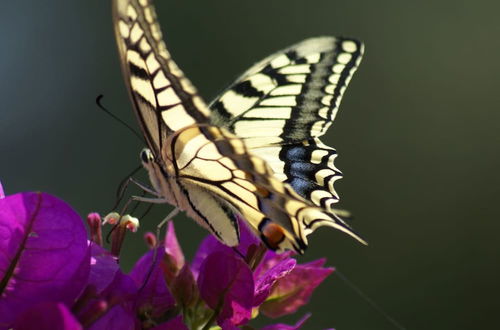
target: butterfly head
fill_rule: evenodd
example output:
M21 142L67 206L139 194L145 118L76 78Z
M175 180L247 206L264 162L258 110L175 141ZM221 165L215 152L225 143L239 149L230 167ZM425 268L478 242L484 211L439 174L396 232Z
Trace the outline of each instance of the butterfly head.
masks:
M176 200L172 196L171 190L168 182L171 177L162 167L162 163L159 163L157 159L153 153L149 148L144 148L140 153L140 157L142 164L144 168L148 173L151 185L156 193L152 193L158 197L164 199L168 203L175 205L178 205L172 201Z

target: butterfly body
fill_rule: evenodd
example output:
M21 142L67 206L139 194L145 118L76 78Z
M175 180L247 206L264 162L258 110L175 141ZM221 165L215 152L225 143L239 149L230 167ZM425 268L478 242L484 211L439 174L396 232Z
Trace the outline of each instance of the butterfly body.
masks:
M312 38L272 55L255 65L243 75L208 107L172 59L163 40L154 9L149 0L113 0L115 29L122 67L136 113L149 148L142 157L154 189L161 198L182 210L226 244L232 246L239 243L238 215L242 217L251 230L271 248L277 250L294 250L302 254L307 245L307 236L320 226L332 226L362 241L342 219L333 205L339 199L333 188L333 182L342 176L333 164L336 152L318 139L330 125L335 115L343 92L361 57L362 45L355 40L329 37Z

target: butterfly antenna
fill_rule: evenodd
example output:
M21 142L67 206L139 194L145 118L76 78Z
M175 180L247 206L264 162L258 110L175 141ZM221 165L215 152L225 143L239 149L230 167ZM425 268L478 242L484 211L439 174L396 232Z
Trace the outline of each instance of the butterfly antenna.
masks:
M103 95L101 94L97 96L96 101L97 106L103 111L114 119L116 120L127 128L144 144L144 140L143 138L136 130L123 120L104 107L101 102Z
M390 323L397 329L401 330L405 330L407 329L387 313L376 303L369 297L357 286L352 282L337 269L333 272L348 286L354 291L364 300L376 311L379 313Z

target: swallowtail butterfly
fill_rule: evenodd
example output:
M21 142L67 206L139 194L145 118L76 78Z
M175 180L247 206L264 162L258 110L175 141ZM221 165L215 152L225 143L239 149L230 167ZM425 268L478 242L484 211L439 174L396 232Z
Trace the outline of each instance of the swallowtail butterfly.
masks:
M226 244L233 247L239 243L239 230L236 215L241 216L256 235L260 236L269 248L280 251L292 249L302 254L307 245L307 236L320 226L330 226L342 231L363 242L341 218L341 212L333 207L339 198L332 185L342 175L334 166L335 150L322 143L319 138L327 131L335 116L343 93L362 57L363 45L354 39L327 37L311 38L271 55L253 66L208 106L173 60L164 43L152 0L113 0L114 26L122 69L135 111L148 146L141 155L155 191L162 200L182 210Z

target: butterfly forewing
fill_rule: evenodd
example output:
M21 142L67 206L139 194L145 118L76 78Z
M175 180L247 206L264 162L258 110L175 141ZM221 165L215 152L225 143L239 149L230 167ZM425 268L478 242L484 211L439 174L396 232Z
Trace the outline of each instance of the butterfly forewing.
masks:
M166 47L156 16L155 10L150 0L136 0L120 1L113 1L115 35L117 40L122 67L132 100L135 106L136 113L147 141L156 154L162 149L162 145L168 135L177 130L195 123L202 123L207 121L209 110L191 83L172 59Z

